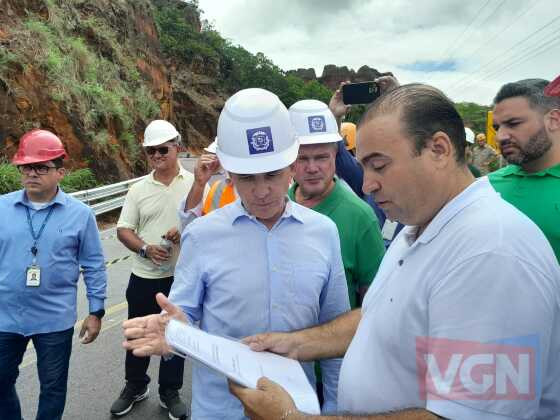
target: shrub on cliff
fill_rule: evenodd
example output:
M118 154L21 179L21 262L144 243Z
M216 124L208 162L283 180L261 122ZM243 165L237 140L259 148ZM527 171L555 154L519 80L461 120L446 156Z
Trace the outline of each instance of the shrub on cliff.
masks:
M81 169L67 172L60 185L63 190L68 193L90 189L98 186L97 180L90 169ZM22 188L21 180L21 176L16 166L6 162L0 163L0 194L3 194L17 190Z

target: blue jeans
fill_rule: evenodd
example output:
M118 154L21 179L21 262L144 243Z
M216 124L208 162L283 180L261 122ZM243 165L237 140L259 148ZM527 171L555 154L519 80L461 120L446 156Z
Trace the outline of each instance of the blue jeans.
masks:
M37 366L40 385L40 393L37 420L61 420L65 405L69 363L74 327L64 331L50 333L38 334L27 337L13 333L0 332L0 420L21 420L21 409L18 396L15 387L16 380L19 374L19 368L28 343L31 338L37 355Z

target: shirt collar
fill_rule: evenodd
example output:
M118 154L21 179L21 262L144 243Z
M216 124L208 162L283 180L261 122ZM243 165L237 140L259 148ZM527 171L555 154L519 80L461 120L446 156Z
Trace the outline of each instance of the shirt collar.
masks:
M502 175L505 176L513 175L522 176L543 176L550 175L555 177L560 178L560 164L558 164L540 171L533 173L528 173L519 166L511 164L502 170Z
M57 188L57 193L53 199L49 203L47 207L51 205L57 203L55 204L66 205L67 203L67 197L60 187ZM20 204L31 208L31 204L27 196L25 189L20 190L16 200L15 199L14 205Z
M336 175L334 178L335 185L329 194L319 203L311 208L314 210L323 214L330 213L331 210L344 198L342 189L344 188ZM295 193L296 195L296 190L299 186L295 180L290 188L288 194L289 198L296 203Z
M464 190L444 206L437 214L417 240L421 243L427 244L438 235L441 230L459 213L474 202L485 196L498 195L492 187L487 177L482 177L470 185ZM411 235L415 236L418 226L408 226L403 234L408 235L407 240L411 239Z
M183 167L179 161L178 160L179 172L175 177L174 179L179 178L183 179L183 178L187 177L189 172ZM162 183L154 179L155 170L153 170L147 175L147 179L151 182L158 185L162 184Z
M232 211L231 216L231 220L232 226L239 218L247 218L251 220L256 220L256 217L248 213L243 204L240 198L238 198L231 207ZM294 205L294 203L286 197L286 205L283 213L279 219L291 218L303 224L303 218L300 211L301 209Z

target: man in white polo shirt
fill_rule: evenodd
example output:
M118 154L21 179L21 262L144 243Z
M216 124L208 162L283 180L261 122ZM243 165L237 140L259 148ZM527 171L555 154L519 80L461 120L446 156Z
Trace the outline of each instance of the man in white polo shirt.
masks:
M154 296L158 293L163 293L167 296L173 283L174 268L178 257L178 244L180 239L177 209L181 200L193 184L194 176L183 168L177 158L181 137L173 125L165 120L154 120L146 127L143 146L153 171L144 179L133 185L127 195L117 226L118 239L129 249L138 254L133 258L132 271L126 294L128 305L128 317L132 318L160 312ZM110 411L115 417L127 414L136 402L143 400L148 396L148 385L150 379L147 373L150 357L138 357L127 351L125 362L125 373L126 385L119 396L112 405ZM182 387L184 362L179 357L168 360L161 360L159 371L159 388L160 404L169 410L169 417L173 419L184 418L187 414L186 404L180 399L178 390Z
M403 86L383 96L369 109L359 126L357 156L364 168L364 191L372 193L389 218L407 225L392 243L364 300L362 307L321 326L292 333L275 333L253 336L245 340L255 350L268 350L301 360L313 360L344 355L339 382L337 419L429 419L441 417L456 419L558 419L560 415L560 297L560 268L544 235L531 220L498 196L485 177L475 181L465 162L465 134L462 121L451 101L435 88L417 84ZM250 418L294 420L303 418L284 389L262 377L256 391L230 384L231 390L243 403Z

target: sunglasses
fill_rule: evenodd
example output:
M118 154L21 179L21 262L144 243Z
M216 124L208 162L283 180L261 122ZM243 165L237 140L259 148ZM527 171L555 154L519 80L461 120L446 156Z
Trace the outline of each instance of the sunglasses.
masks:
M151 156L155 154L157 152L161 155L166 155L169 151L169 146L162 146L160 147L147 147L146 149L146 153Z
M35 173L40 175L44 175L48 173L50 169L57 169L57 166L49 166L41 164L29 164L25 165L19 165L18 168L19 172L27 175L31 173L31 171L35 171Z

